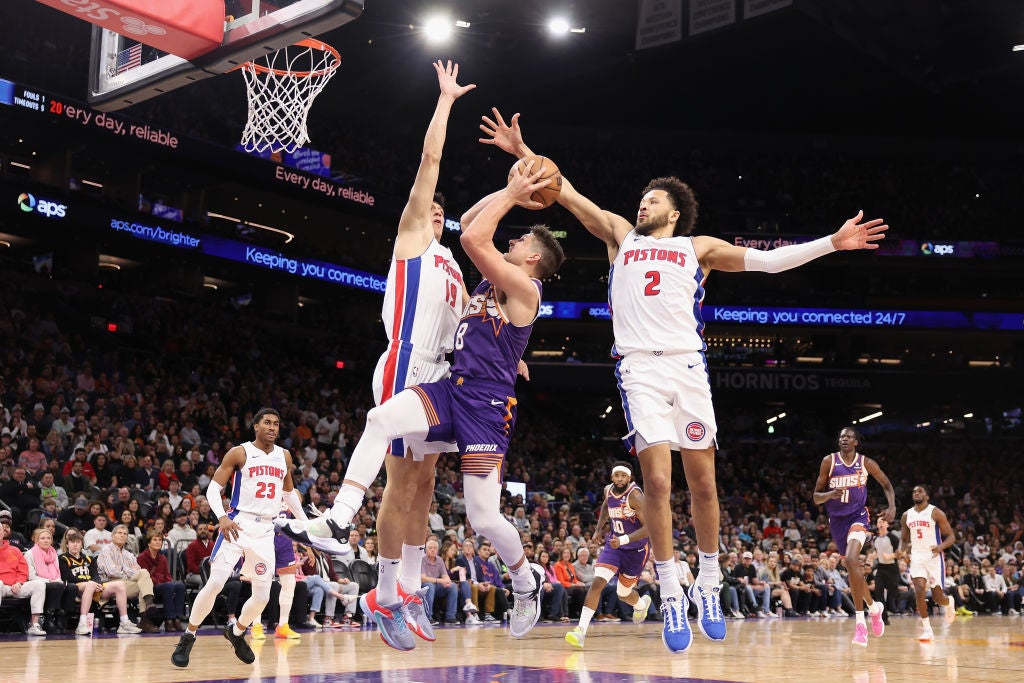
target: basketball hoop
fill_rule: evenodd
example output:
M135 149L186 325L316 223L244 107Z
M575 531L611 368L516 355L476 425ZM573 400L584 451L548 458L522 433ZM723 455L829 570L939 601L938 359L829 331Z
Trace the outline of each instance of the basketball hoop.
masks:
M291 152L308 142L307 116L313 102L340 65L340 54L336 49L318 40L310 38L240 65L246 83L248 103L248 121L242 134L241 143L247 152L282 151Z

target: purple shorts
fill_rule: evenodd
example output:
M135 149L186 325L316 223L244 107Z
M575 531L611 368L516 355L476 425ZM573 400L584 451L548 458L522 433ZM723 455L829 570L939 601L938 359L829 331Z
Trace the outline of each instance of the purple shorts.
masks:
M832 538L835 543L840 554L845 555L847 551L847 538L852 527L859 524L865 531L869 531L870 527L870 517L866 507L859 512L851 515L842 516L838 517L834 516L829 516L829 525Z
M621 576L632 578L640 577L649 555L649 544L645 541L641 547L637 548L622 547L614 549L606 544L602 549L597 560L596 564L605 566L612 569Z
M274 537L275 559L275 569L279 569L296 563L296 554L293 548L291 539L278 531Z
M486 478L494 468L498 468L499 481L503 481L505 457L517 414L517 400L508 386L453 377L435 382L409 387L419 395L430 426L426 441L455 441L461 454L461 472Z

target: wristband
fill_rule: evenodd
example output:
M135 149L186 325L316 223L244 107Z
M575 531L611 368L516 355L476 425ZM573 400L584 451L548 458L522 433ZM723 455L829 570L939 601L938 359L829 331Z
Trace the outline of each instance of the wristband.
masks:
M620 545L624 545L629 543L630 542L630 538L628 534L623 534L618 537L618 538Z
M210 506L211 510L216 516L219 519L227 514L223 507L222 496L223 486L211 479L210 483L207 490L207 499Z

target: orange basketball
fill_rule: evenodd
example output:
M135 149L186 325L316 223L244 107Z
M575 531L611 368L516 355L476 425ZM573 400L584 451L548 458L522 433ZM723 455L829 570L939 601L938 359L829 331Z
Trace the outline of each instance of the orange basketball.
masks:
M553 204L558 198L562 183L562 177L556 164L548 158L538 155L532 155L519 160L513 166L507 178L511 180L513 171L518 167L524 166L528 161L533 160L532 172L543 171L538 181L552 179L548 185L539 189L532 194L530 199L540 203L545 208Z

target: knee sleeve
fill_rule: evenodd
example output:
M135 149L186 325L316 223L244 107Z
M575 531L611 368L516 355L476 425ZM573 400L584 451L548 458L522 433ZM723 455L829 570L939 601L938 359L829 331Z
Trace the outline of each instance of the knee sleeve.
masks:
M597 566L594 573L595 579L599 578L603 580L607 583L614 577L615 573L612 569L604 566Z
M625 585L620 579L619 583L617 584L616 593L620 598L625 598L629 596L633 590L633 586L629 585Z

